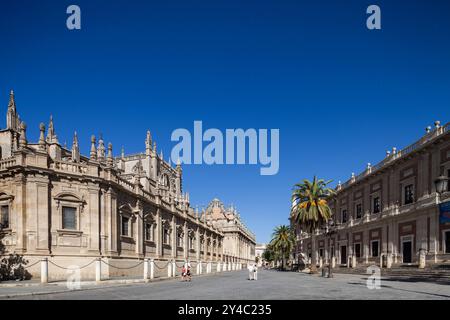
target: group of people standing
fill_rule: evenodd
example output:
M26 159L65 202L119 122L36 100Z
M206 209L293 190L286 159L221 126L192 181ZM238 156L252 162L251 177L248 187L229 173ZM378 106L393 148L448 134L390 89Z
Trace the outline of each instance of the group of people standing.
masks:
M191 282L192 280L191 270L191 266L190 262L187 262L183 265L181 275L182 281L186 281ZM258 269L257 264L248 264L249 278L249 280L253 280L257 281L258 279Z

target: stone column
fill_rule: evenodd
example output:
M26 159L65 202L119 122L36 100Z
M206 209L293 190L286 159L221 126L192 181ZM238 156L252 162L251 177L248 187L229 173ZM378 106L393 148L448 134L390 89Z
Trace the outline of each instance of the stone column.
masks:
M136 243L135 247L136 255L139 257L143 257L144 253L143 248L144 250L144 230L143 213L143 209L139 207L139 211L137 212L135 228L136 232L136 240L135 238Z
M196 260L199 261L200 261L200 231L198 226L197 225L196 234Z
M420 156L420 157L418 173L418 178L417 182L418 186L416 186L416 193L418 197L419 201L420 200L428 196L430 192L429 187L429 169L428 171L429 165L429 157L430 157L429 153L425 153Z
M351 267L353 268L355 267L354 263L356 262L356 259L353 248L353 235L349 233L347 234L348 252L348 257L350 257L351 261L350 259Z
M172 232L171 237L172 235L171 252L172 258L175 259L177 258L177 235L178 231L177 228L176 219L174 215L172 217L171 226Z
M183 230L184 235L183 240L183 247L184 259L187 260L188 260L189 256L189 248L188 243L189 245L188 232L187 221L184 221Z
M105 200L105 209L106 223L107 227L105 233L106 238L107 237L108 241L107 250L109 254L113 255L117 254L118 236L117 228L118 224L117 204L117 200L115 192L110 187L106 193Z
M387 225L383 225L381 229L381 242L380 246L381 254L387 254L388 250L387 235Z
M17 174L14 180L15 190L14 207L14 211L13 211L16 215L16 219L11 219L14 227L14 222L16 222L15 226L16 232L16 237L17 237L15 250L17 254L25 253L26 249L26 236L25 232L26 228L26 201L27 197L26 190L26 179L24 175L20 173L21 174Z
M156 214L156 221L157 225L156 226L156 254L158 258L161 258L163 255L163 249L162 251L163 243L163 239L162 222L161 211L158 207L157 209Z
M436 258L439 250L439 238L440 240L439 233L439 209L440 208L436 207L433 212L430 216L430 243L429 254L433 256L434 256L434 262L436 262Z
M88 222L87 226L89 234L89 239L88 243L89 247L89 251L95 254L99 254L101 249L100 244L100 188L94 184L91 184L88 186L89 198L87 205L88 214L82 214L82 216L87 218Z
M368 264L369 262L370 245L369 242L369 232L368 230L364 230L363 233L363 252L365 263Z
M27 216L26 220L27 230L34 232L28 235L28 239L27 252L34 251L38 253L46 255L50 253L49 231L49 205L50 207L49 198L49 179L45 176L40 177L36 176L27 180L27 211L36 213Z

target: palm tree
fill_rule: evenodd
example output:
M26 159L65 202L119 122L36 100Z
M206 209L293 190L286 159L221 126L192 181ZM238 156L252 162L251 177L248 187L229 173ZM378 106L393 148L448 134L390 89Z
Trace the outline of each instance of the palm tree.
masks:
M330 197L335 194L334 190L327 187L327 185L332 181L325 181L314 177L312 182L306 179L301 183L295 185L292 196L293 207L292 205L291 218L302 228L311 234L312 246L312 254L311 273L317 273L316 261L315 238L316 231L326 223L332 217L332 212L328 204Z
M271 248L275 249L276 255L280 260L281 257L282 265L282 269L286 268L285 267L285 261L293 249L295 245L295 238L291 228L285 225L282 225L275 228L272 236L272 240L270 244Z

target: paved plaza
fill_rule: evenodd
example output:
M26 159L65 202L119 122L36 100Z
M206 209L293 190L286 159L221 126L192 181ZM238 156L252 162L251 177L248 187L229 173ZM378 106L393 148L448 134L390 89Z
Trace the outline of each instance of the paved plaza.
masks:
M366 285L366 276L336 274L334 279L330 279L298 273L270 271L260 271L259 281L247 281L247 272L239 271L198 277L193 279L192 283L185 283L177 279L145 284L84 286L81 291L70 291L61 286L48 286L5 288L0 288L0 299L53 299L96 300L100 299L113 300L131 299L142 300L214 300L282 300L289 299L293 300L340 299L360 299L373 300L385 299L390 300L397 299L450 299L450 285L435 283L381 280L381 290L369 290ZM36 295L24 295L31 290Z

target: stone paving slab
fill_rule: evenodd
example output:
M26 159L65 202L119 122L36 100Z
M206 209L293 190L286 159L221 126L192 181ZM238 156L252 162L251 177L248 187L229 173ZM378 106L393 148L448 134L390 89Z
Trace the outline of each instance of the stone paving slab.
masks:
M145 280L141 278L114 278L103 280L99 283L95 281L81 281L80 283L81 289L74 290L68 289L66 281L60 281L52 282L43 285L37 280L33 280L17 282L10 281L0 284L0 299L7 299L9 298L33 296L47 294L56 294L74 291L80 292L81 291L102 289L127 285L138 284L147 284L156 283L162 281L180 281L178 276L174 278L162 277L155 278L152 280ZM216 275L215 273L199 275L194 277L212 277Z
M380 290L369 290L366 285L366 276L336 274L334 279L323 278L317 275L310 275L290 272L260 271L258 281L247 281L247 271L236 271L198 277L194 277L191 283L182 282L178 279L149 283L140 283L124 285L115 284L87 287L80 291L71 291L65 290L55 293L50 290L33 295L11 297L15 299L90 300L228 300L367 300L450 300L450 286L436 283L423 283L403 281L391 281L387 279L382 279Z

